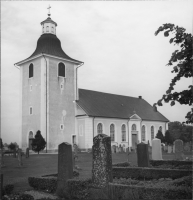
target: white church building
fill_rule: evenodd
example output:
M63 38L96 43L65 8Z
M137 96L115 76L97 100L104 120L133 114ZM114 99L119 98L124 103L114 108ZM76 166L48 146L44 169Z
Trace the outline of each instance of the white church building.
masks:
M131 147L135 148L135 143L149 140L150 144L159 129L164 133L168 128L168 124L169 120L160 113L155 106L152 106L140 96L138 97L132 97L106 93L83 89L79 89L77 84L78 76L78 70L84 63L68 56L62 49L60 40L56 37L56 31L57 23L52 20L49 13L47 19L41 22L42 30L42 34L38 40L36 49L30 57L15 64L20 69L21 87L21 99L20 103L21 107L21 149L31 148L31 142L37 131L40 130L47 143L46 149L50 151L57 150L60 143L67 142L71 144L76 143L80 149L87 149L92 148L93 142L93 137L100 133L103 133L111 137L112 145Z

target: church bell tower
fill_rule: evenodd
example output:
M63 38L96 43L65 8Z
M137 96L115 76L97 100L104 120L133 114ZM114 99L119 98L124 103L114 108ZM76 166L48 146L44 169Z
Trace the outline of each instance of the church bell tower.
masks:
M75 118L75 106L73 102L78 99L77 72L77 68L83 65L83 62L74 59L68 56L62 49L60 40L56 37L56 31L57 23L50 18L50 5L47 19L41 22L42 30L42 34L38 40L35 51L26 59L16 63L20 70L21 86L20 85L21 93L20 107L21 113L21 145L22 149L29 147L31 150L31 142L37 131L40 130L43 137L47 141L46 151L58 149L58 145L63 142L72 143L72 139L75 134L75 129L76 125Z

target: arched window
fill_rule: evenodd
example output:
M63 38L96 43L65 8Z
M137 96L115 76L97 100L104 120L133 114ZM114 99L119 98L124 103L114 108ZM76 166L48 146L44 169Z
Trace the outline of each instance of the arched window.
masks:
M52 33L54 33L54 27L52 27L51 30Z
M126 127L124 123L121 128L122 136L122 141L126 141Z
M64 64L60 62L58 65L58 76L63 77L65 77L65 65Z
M100 122L97 126L97 134L102 134L103 132L102 122L101 124Z
M141 132L142 141L145 141L145 134L146 130L145 129L145 125L143 125L142 128L142 134Z
M33 137L33 132L31 130L29 133L29 139L32 139Z
M46 27L46 32L49 32L49 26Z
M132 131L136 131L136 124L133 124L132 127Z
M159 129L162 133L162 126L160 126Z
M110 127L110 133L111 141L115 141L115 128L114 124L111 124Z
M151 126L151 140L155 139L154 138L154 126Z
M32 62L29 66L29 78L33 77L33 65Z

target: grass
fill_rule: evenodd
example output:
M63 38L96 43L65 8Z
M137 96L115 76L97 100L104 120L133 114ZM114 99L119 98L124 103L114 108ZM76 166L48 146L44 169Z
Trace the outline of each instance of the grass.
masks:
M9 184L7 183L14 184L15 189L13 191L17 192L34 189L28 185L28 177L33 176L39 176L44 175L55 174L57 173L58 159L58 155L56 154L42 154L40 153L39 155L35 154L32 155L28 158L23 157L23 166L19 168L19 163L17 159L18 158L13 158L13 156L5 156L4 159L4 165L6 165L2 168L2 172L4 175L4 185ZM91 178L92 168L92 154L90 153L79 153L79 158L77 162L76 160L76 166L77 164L80 168L79 172L80 174L79 178ZM125 153L120 153L116 154L112 154L112 162L115 163L126 162L128 158L128 155ZM133 165L137 165L137 157L136 153L131 153L129 156L129 163L130 161ZM163 155L163 159L174 159L174 155L172 154L165 154L167 155Z

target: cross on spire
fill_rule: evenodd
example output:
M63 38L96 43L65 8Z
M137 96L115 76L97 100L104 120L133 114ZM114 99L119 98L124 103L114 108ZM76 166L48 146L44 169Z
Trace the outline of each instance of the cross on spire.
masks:
M51 6L49 5L48 9L47 7L48 11L48 16L52 15L50 14L50 10Z

